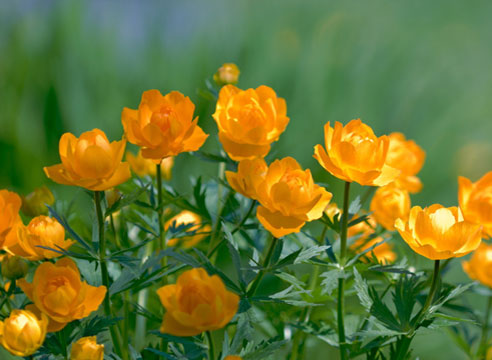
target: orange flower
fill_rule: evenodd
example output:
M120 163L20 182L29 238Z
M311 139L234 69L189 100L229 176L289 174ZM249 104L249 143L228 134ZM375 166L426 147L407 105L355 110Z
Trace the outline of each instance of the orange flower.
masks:
M219 139L230 158L234 160L252 159L258 157L265 157L270 150L271 144L277 140L288 124L289 119L286 115L286 104L284 99L277 96L273 89L267 86L261 86L255 89L242 90L232 85L225 85L220 91L215 113L213 115L219 130Z
M268 167L263 159L254 159L252 160L243 160L239 162L237 172L227 171L225 172L226 178L229 183L234 190L246 197L253 199L257 199L257 187L264 179L268 170Z
M20 252L12 250L18 255L32 261L53 258L61 256L60 253L43 248L44 247L48 247L57 250L63 249L66 250L76 241L70 240L65 240L65 231L63 227L56 219L42 215L32 219L27 227L19 227L18 232L19 245L21 250Z
M477 280L484 285L492 288L492 245L488 245L483 242L476 251L474 251L470 260L462 262L463 269L472 280Z
M70 356L70 360L103 360L104 356L104 344L98 344L97 341L96 336L90 336L81 338L74 343L73 343Z
M121 161L123 156L126 143L125 140L109 142L104 132L98 129L85 132L77 139L72 133L65 133L61 138L59 144L59 152L62 163L44 168L46 176L59 184L80 186L89 190L98 191L106 190L127 181L131 176L129 164Z
M294 158L288 157L281 160L276 160L268 168L262 158L247 162L243 165L244 160L240 162L237 173L228 172L226 175L229 182L234 189L259 201L261 205L257 209L257 217L264 227L276 237L281 237L291 233L298 232L306 222L320 218L332 197L330 193L314 183L310 170L303 170Z
M229 355L225 357L224 360L242 360L242 358L240 356L236 355Z
M139 176L147 176L145 175L156 176L156 164L161 163L161 173L164 179L169 180L171 177L172 169L174 162L174 157L167 157L161 160L157 160L147 159L143 157L140 150L136 156L129 151L126 152L126 159L130 165L132 171Z
M400 171L386 164L389 142L389 138L386 136L376 137L372 129L359 119L350 121L345 127L340 122L336 122L334 128L330 127L330 121L324 126L325 140L325 148L321 145L316 145L314 156L323 168L339 179L349 182L356 182L362 185L377 186L383 186L395 180L399 176Z
M367 222L363 221L355 225L348 228L348 238L358 237L350 247L353 251L361 252L384 240L383 237L378 237L368 240L368 239L375 231L377 224L373 217L370 216L367 220ZM366 254L370 257L374 256L379 262L388 263L393 263L396 259L396 254L393 250L392 246L387 242L379 245Z
M228 84L236 84L240 75L240 71L238 67L233 63L224 63L216 72L213 77L214 81L220 86Z
M21 199L16 193L5 190L0 190L0 248L3 248L12 244L16 242L17 237L16 234L16 230L12 231L21 221L19 214L20 209L22 204Z
M67 324L68 323L61 323L56 321L51 318L47 317L48 321L47 330L48 333L55 332L57 332L63 329ZM28 304L25 308L25 310L31 311L33 313L40 319L43 313L33 304Z
M459 184L458 195L460 206L463 212L463 215L466 220L476 224L483 225L483 236L492 237L492 171L490 171L481 178L477 182L473 183L468 179L464 177L459 177L458 180Z
M193 119L194 105L189 98L179 92L174 91L164 96L157 90L150 90L143 93L138 110L124 108L122 114L122 122L128 141L141 147L143 158L159 160L171 156L175 156L183 152L196 151L202 146L208 136L197 124L198 118Z
M401 175L396 180L397 186L405 189L412 193L419 192L422 188L422 184L419 178L415 176L421 169L425 160L425 152L413 140L406 140L405 136L401 133L396 132L389 135L390 140L386 164L401 171Z
M207 234L211 229L209 225L201 226L202 219L196 214L190 211L184 210L166 222L164 226L166 231L174 223L176 228L182 225L194 224L194 225L186 229L186 232L197 232L193 235L185 236L182 237L169 239L167 243L170 246L175 246L179 244L186 248L190 248L194 246L207 236Z
M48 321L47 316L43 314L39 318L31 312L26 310L18 310L16 309L11 312L10 316L3 321L0 321L0 344L8 351L12 354L18 356L29 356L35 353L41 346L45 340Z
M391 231L395 230L394 224L396 219L400 218L407 221L411 206L409 194L406 190L398 188L393 184L378 188L374 195L370 205L370 209L373 213L374 219L385 228Z
M445 208L437 203L427 208L416 206L411 209L408 221L397 219L395 223L395 227L408 245L417 253L432 260L438 260L464 256L474 250L480 245L481 239L481 226L476 225L464 220L460 209L456 207Z
M30 300L34 302L35 306L41 311L57 322L66 323L89 316L92 312L97 310L104 298L107 290L105 286L94 287L80 280L80 273L74 261L69 258L62 258L55 263L45 262L38 266L34 274L33 283L28 283L24 278L18 281L19 286Z
M226 289L221 279L217 275L209 276L205 270L200 268L194 268L183 273L179 276L176 285L165 285L156 291L166 311L160 331L166 333L177 336L194 336L206 331L220 329L227 325L236 313L238 308L239 301L239 297Z
M40 215L48 215L48 209L45 205L52 205L55 201L54 197L52 193L45 185L41 187L36 189L28 195L22 197L22 207L21 209L24 214L30 217L34 217Z

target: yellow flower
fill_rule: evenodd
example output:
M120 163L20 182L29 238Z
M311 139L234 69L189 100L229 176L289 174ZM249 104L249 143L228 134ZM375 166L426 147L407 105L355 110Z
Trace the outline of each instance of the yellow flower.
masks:
M492 288L492 246L482 243L477 250L473 252L472 256L469 261L462 262L463 269L472 280L477 280L484 285Z
M395 230L394 224L396 219L400 218L407 221L411 206L410 198L407 190L401 189L392 184L378 188L374 195L370 205L370 211L372 211L374 219L386 229L391 231Z
M62 249L67 250L76 241L70 240L65 240L65 231L63 227L56 219L42 215L32 219L26 228L25 226L19 227L18 232L19 245L21 249L21 252L13 250L14 253L27 259L33 261L53 258L61 256L60 253L46 249L47 248L58 250Z
M44 168L46 176L59 184L80 186L89 190L98 191L103 191L118 185L128 180L131 176L129 164L125 162L121 162L126 144L125 140L109 142L104 132L98 129L94 129L84 133L77 139L72 133L65 133L61 138L59 144L59 152L62 163Z
M350 247L353 250L357 252L361 252L384 240L383 237L378 237L368 240L368 239L375 231L377 224L373 217L371 215L366 221L362 221L355 225L348 228L348 238L358 237ZM375 256L379 262L388 263L393 263L396 259L396 254L393 250L392 246L387 242L379 245L366 254L369 257Z
M214 81L220 86L228 84L233 84L233 85L237 83L239 78L240 72L239 68L233 63L224 63L216 72L213 77Z
M208 136L197 124L198 118L193 119L194 105L189 98L179 92L174 91L164 96L157 90L150 90L143 93L138 110L124 108L122 114L122 122L128 141L141 147L143 158L159 160L171 156L175 156L183 152L196 151L202 146Z
M48 209L45 205L52 205L55 201L54 197L52 193L45 185L41 187L36 189L32 192L24 197L22 197L22 212L26 215L30 217L34 217L40 215L48 215Z
M70 360L103 360L104 356L104 344L98 344L97 341L96 336L90 336L81 338L71 345L72 347L70 356Z
M492 237L492 171L490 171L481 178L477 182L473 183L468 179L464 177L459 177L458 180L459 184L458 195L460 207L466 220L476 224L483 225L483 236Z
M167 243L169 246L173 246L180 245L185 248L190 248L194 246L207 236L207 234L211 229L209 225L201 226L202 219L196 214L190 211L184 210L178 214L167 221L164 226L166 231L173 223L176 228L182 225L195 224L186 229L186 232L197 232L193 235L185 236L169 239Z
M264 158L270 150L272 143L277 140L288 124L289 119L286 115L286 103L284 99L277 96L274 90L267 86L261 86L255 89L242 90L232 85L225 85L220 91L215 112L213 116L219 128L219 139L230 158L234 160L252 159L257 157Z
M330 121L324 126L325 140L325 148L321 145L316 145L314 157L316 158L322 167L336 177L348 182L356 182L362 185L377 186L383 186L395 180L399 176L400 171L386 164L387 155L389 146L389 138L386 136L376 137L372 129L358 119L350 121L345 127L339 122L335 122L334 128L330 127Z
M263 159L255 159L251 160L243 160L239 162L237 172L227 171L225 173L227 180L233 189L244 196L253 199L257 200L257 187L264 179L268 170L268 166Z
M137 175L142 177L147 175L154 176L156 175L156 164L160 161L161 165L161 173L163 178L167 180L171 178L173 163L174 165L174 157L167 157L161 160L158 160L147 159L143 157L140 150L136 156L127 150L126 155L126 159L130 165L131 170Z
M74 261L69 258L62 258L54 264L49 262L44 262L36 269L32 283L28 283L25 279L19 279L18 285L39 310L46 314L52 319L61 323L66 323L78 319L86 318L91 312L96 311L106 295L107 290L105 286L94 287L80 280L80 273Z
M13 310L8 318L3 321L0 321L0 342L7 351L16 356L29 356L35 353L41 346L45 340L48 321L47 315L41 314L40 318L31 312L26 310Z
M194 268L183 273L179 276L176 285L165 285L156 291L166 311L160 331L166 333L177 336L192 336L197 335L205 331L223 328L233 317L236 313L238 308L239 297L226 289L221 279L217 275L209 276L203 268Z
M305 223L320 218L332 197L330 193L314 183L310 170L303 170L294 158L288 157L281 160L276 160L268 168L262 158L247 162L245 166L241 166L244 160L240 162L237 173L226 173L229 182L234 189L259 201L261 205L257 209L257 217L264 227L277 238L299 231Z
M19 214L19 211L21 207L21 199L16 193L5 190L0 190L0 248L3 248L12 244L16 242L17 237L16 230L12 231L21 221Z
M464 220L460 209L456 207L445 208L437 203L427 208L416 206L411 209L408 221L397 219L395 223L395 227L408 245L417 253L432 260L438 260L464 256L474 250L480 245L481 239L481 226L473 224Z
M57 332L64 328L67 324L68 323L61 323L56 321L51 318L47 317L48 321L47 330L48 333L55 332ZM31 311L33 313L40 319L43 313L33 304L29 304L25 306L25 310Z

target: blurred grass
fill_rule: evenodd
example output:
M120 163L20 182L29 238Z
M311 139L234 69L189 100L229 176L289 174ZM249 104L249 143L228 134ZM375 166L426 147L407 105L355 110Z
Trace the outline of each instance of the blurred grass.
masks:
M326 121L348 121L359 116L380 134L399 130L427 150L427 161L420 175L425 189L411 200L423 205L435 202L451 205L456 204L457 174L465 175L475 180L492 167L492 73L488 70L492 62L491 21L492 3L487 1L468 2L449 0L436 0L431 2L250 0L232 1L223 0L166 2L102 1L0 1L0 187L25 193L42 184L53 185L43 174L42 167L58 162L57 144L61 134L69 130L76 134L97 127L106 131L111 140L122 136L120 116L123 106L136 108L143 90L156 88L164 92L180 90L195 101L201 125L212 135L205 145L206 151L217 151L216 128L211 116L215 105L197 96L197 91L223 62L236 62L242 71L239 85L244 88L267 84L287 100L290 124L276 147L279 156L293 156L312 170L317 181L332 183L336 201L340 202L340 182L332 179L312 158L313 146L323 141L322 128ZM176 161L173 182L177 187L187 188L190 172L214 175L217 168L184 154ZM420 341L416 353L422 359L459 358L448 337Z

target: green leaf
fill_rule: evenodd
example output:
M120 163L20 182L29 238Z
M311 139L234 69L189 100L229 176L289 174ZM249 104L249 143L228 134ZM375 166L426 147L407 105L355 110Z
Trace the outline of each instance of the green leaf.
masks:
M135 191L129 194L125 194L120 197L111 207L106 209L105 214L105 218L109 216L115 212L119 210L136 202L139 197L146 191L150 184L150 183L143 187L139 188Z
M431 315L436 312L447 302L460 295L476 284L477 283L473 282L468 284L463 285L459 285L450 292L445 298L441 300L436 304L431 306L427 312L427 313L424 318L428 318L429 315Z
M338 284L338 280L341 278L346 277L346 275L343 270L339 269L334 269L323 273L319 276L324 279L321 282L321 286L323 290L323 294L330 295L337 288Z
M241 353L243 360L254 360L263 359L273 354L283 347L289 340L281 340L277 337L262 342L252 351L244 355Z
M318 246L320 245L316 245L308 248L304 248L298 255L295 259L293 264L299 264L304 262L325 252L325 250L331 247L326 245Z
M238 320L235 333L230 347L230 354L238 354L241 348L244 341L252 341L254 332L254 330L248 318L248 313L243 313L238 316Z
M418 277L414 276L401 276L395 286L393 294L393 301L395 305L397 313L400 323L403 328L408 328L410 325L410 321L413 311L414 307L417 302L417 297L421 289L421 283Z
M355 282L354 286L356 291L356 293L362 306L366 309L366 311L370 312L373 302L369 293L369 289L367 284L364 279L363 280L361 276L355 267L354 268L354 276Z
M372 301L372 305L370 309L370 313L377 319L387 328L398 332L406 330L402 329L398 321L393 314L389 309L382 301L375 289L369 287L369 294Z

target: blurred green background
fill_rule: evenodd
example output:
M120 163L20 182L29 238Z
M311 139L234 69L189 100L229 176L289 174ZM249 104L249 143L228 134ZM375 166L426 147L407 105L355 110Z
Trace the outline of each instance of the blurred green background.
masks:
M294 156L303 166L311 168L317 181L331 183L339 201L340 182L329 177L312 157L314 145L323 141L322 128L327 121L347 121L359 117L381 134L400 131L421 145L427 153L426 163L420 175L424 184L423 192L412 197L413 203L425 205L436 201L449 206L456 204L457 175L466 175L474 181L492 168L492 82L491 1L325 1L271 0L91 1L8 1L0 1L0 187L26 193L43 184L55 187L43 174L41 167L59 162L57 147L60 135L69 130L76 135L96 127L103 129L111 140L122 136L120 114L124 106L137 108L143 90L156 88L164 92L178 90L191 97L196 104L201 126L212 135L205 145L206 151L217 152L216 127L212 117L215 104L199 96L198 91L223 62L235 62L241 70L240 87L272 86L286 101L291 122L276 147L277 156ZM416 341L416 354L422 359L461 359L460 354L445 335L436 334ZM173 183L181 187L188 186L190 173L214 176L217 167L184 154L175 163ZM464 275L457 268L458 280Z

